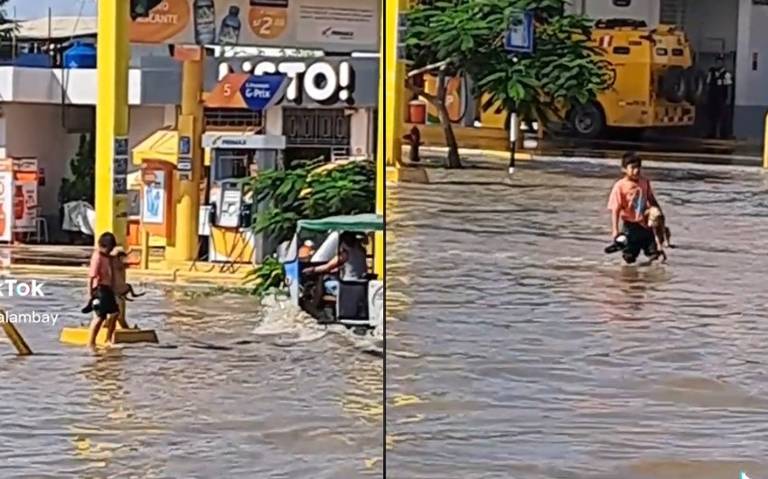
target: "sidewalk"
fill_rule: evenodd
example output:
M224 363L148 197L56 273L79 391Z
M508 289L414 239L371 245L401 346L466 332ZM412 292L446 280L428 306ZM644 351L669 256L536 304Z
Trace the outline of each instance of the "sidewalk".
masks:
M713 154L654 152L638 152L645 161L661 163L712 165L756 167L762 167L762 157L731 155L726 156ZM526 151L516 153L516 161L521 162L529 161L566 160L602 160L611 161L618 160L626 150L606 151L608 150L574 151L564 149L558 152L554 151L539 153L533 153ZM473 149L460 148L461 159L471 159L470 164L474 165L486 163L498 165L509 161L510 153L506 151ZM406 166L420 166L428 169L441 167L445 166L445 157L448 149L444 147L421 147L420 152L423 160L418 164L412 164L407 161L407 146L403 156Z
M7 264L0 269L0 273L7 273L20 276L35 276L56 279L86 279L88 272L88 268L92 247L59 245L35 245L25 244L1 248ZM219 286L234 287L243 285L246 274L252 269L252 265L240 264L235 265L200 262L186 262L171 264L164 262L152 262L149 269L130 267L127 273L129 281L162 284L194 285L214 287ZM10 264L7 263L10 255Z
M619 158L624 151L636 151L649 160L664 162L679 162L721 165L762 166L762 145L741 141L709 140L685 137L671 138L660 135L647 135L645 141L596 140L591 141L568 138L545 138L536 150L521 150L516 153L516 160L572 157L577 158ZM509 144L506 131L492 128L475 128L454 126L454 132L463 155L501 156L509 158ZM438 125L418 125L422 133L423 145L420 150L425 153L443 153L447 151L442 130ZM407 132L413 125L407 124L403 130Z

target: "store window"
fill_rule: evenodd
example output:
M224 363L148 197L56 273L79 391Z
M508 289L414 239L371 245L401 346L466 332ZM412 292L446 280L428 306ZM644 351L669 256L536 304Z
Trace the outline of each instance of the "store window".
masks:
M345 109L314 109L284 108L283 125L283 131L288 145L326 146L330 147L339 146L348 147L350 143L350 134L351 126L350 117L345 113Z

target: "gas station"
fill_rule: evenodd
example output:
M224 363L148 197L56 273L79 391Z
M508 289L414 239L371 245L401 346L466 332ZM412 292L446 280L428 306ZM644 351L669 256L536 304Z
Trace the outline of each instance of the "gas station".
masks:
M353 52L377 53L384 45L378 40L383 24L379 3L373 0L347 5L329 0L320 12L315 1L311 4L241 1L240 11L248 18L241 24L234 21L234 10L228 5L212 4L207 10L188 0L99 0L98 7L95 184L95 238L104 232L113 232L121 244L141 250L141 269L181 270L194 266L200 257L201 244L205 243L207 262L254 265L274 251L277 245L251 232L250 199L244 192L241 179L284 165L292 150L320 152L329 161L377 155L376 213L384 214L384 143L381 128L385 114L378 104L384 97L379 75L383 72L378 59L353 56ZM129 148L129 67L132 44L167 45L174 59L181 63L181 93L176 119ZM249 58L234 67L231 57L217 64L205 54L208 48L226 44L230 47L279 46L329 51L332 55L302 60L287 58ZM384 278L384 240L382 231L375 234L373 268L379 278ZM66 343L85 344L88 332L81 328L64 328L60 340ZM124 342L157 342L155 331L123 331ZM19 351L30 351L17 331L8 333ZM220 268L222 273L235 273L235 268ZM162 256L149 255L160 249ZM210 76L217 77L212 87Z
M142 258L146 267L149 260L148 247L163 247L166 265L186 264L197 259L202 239L206 235L210 261L260 262L274 247L250 232L247 203L238 180L260 171L275 168L284 161L288 149L322 148L330 159L372 153L370 145L383 143L371 138L377 96L372 90L364 107L353 105L352 95L361 96L353 87L360 60L325 60L303 63L261 61L242 65L243 74L232 67L222 73L205 71L208 60L204 48L217 45L310 48L320 47L336 55L379 50L378 29L367 28L376 24L379 6L372 1L355 4L355 15L349 16L347 6L329 1L322 16L316 4L277 5L273 2L243 2L236 13L229 5L201 6L187 0L149 1L99 1L97 138L96 147L96 235L112 230L123 244L140 244L145 253ZM128 134L127 77L131 43L171 45L175 58L182 63L182 95L176 128L162 128L128 153L122 147ZM296 104L302 99L323 108L336 100L343 117L322 118L318 121L345 125L333 131L336 137L350 138L346 147L338 148L333 141L314 140L311 144L291 146L291 139L284 134L288 113L278 116L271 109L281 97ZM234 107L251 111L258 120L238 127L212 128L204 124L204 108ZM139 201L129 197L128 162L140 168L141 193ZM204 93L205 76L215 73L220 81L210 93ZM382 247L376 247L377 271L383 271ZM335 23L330 30L321 28L329 19ZM247 18L241 26L238 14L242 12ZM142 204L140 213L131 206ZM222 23L216 38L217 21ZM135 173L130 183L137 183Z

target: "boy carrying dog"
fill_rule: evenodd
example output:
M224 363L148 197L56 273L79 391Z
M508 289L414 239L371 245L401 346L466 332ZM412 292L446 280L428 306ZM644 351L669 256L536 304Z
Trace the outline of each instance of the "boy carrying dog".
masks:
M615 183L610 194L608 205L611 217L611 238L616 244L620 233L627 239L623 242L622 252L624 261L628 264L635 263L641 251L652 261L656 260L662 255L654 232L648 220L649 208L656 208L658 216L662 214L649 180L641 175L642 161L635 153L628 152L623 155L622 162L623 177ZM622 224L621 232L619 228L620 219Z

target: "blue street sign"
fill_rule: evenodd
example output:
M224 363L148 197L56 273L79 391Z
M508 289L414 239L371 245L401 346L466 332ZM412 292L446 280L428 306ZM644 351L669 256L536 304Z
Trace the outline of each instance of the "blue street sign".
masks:
M287 85L286 76L274 74L272 75L266 75L252 76L244 82L240 90L241 96L249 109L257 111L263 111L276 104L283 96Z
M509 28L504 37L504 47L508 52L532 53L534 50L534 21L532 12L526 11L513 19Z

